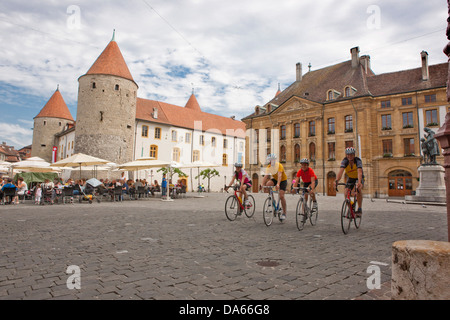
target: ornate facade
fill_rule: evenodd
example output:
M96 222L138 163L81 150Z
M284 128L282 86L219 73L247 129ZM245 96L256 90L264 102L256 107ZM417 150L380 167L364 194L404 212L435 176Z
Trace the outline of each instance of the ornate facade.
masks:
M345 148L353 145L364 164L365 185L364 192L373 197L402 196L411 194L419 184L418 168L422 162L420 141L424 134L423 128L428 127L435 131L444 123L444 119L449 107L446 97L446 87L448 63L428 66L428 53L422 52L418 57L422 63L419 68L377 75L371 70L369 56L359 56L359 47L351 48L351 60L303 74L301 64L297 64L296 81L283 91L279 91L273 99L264 105L255 107L255 112L242 120L250 130L247 138L246 165L254 181L260 181L263 171L265 156L269 153L276 153L286 169L286 173L291 180L300 168L299 159L308 158L319 179L318 191L331 196L336 194L333 185L341 161L345 155ZM442 163L442 155L436 160Z

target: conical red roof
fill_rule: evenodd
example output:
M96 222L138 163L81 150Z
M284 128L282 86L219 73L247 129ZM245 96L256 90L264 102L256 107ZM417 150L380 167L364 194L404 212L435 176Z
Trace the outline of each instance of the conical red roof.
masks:
M201 109L199 104L193 92L185 106L185 108L186 108L200 112L201 112Z
M129 70L121 52L117 43L113 40L112 40L97 59L91 67L86 74L102 74L113 75L121 77L135 82Z
M74 120L61 94L58 88L55 92L40 112L35 118L44 117L59 118L74 121Z

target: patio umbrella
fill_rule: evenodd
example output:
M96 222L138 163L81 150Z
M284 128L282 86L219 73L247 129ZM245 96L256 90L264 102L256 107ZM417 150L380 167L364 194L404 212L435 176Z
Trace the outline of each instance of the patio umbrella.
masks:
M22 161L18 162L11 165L11 169L23 170L31 172L53 172L61 170L58 168L52 167L51 168L50 163L39 157L32 157Z
M109 163L110 161L91 156L81 153L77 153L65 159L56 162L50 165L50 166L55 167L79 167L80 171L80 179L81 177L81 167L91 166L98 165L103 165Z
M195 161L191 163L183 165L184 168L197 168L198 170L198 184L200 187L200 180L199 169L202 168L207 168L220 167L220 165L205 161ZM191 181L192 183L192 178Z
M167 166L171 164L172 163L164 161L153 159L155 158L142 158L136 160L119 165L118 164L118 169L125 170L142 170L150 168L159 167L163 167Z

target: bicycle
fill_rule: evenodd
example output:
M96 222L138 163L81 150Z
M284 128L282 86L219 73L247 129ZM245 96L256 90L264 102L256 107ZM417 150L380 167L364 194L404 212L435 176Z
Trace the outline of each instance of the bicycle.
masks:
M272 224L273 220L274 217L278 217L278 218L282 223L283 221L281 218L282 210L280 201L280 197L278 197L277 203L274 197L274 193L278 193L278 191L273 191L274 186L264 186L261 188L268 188L269 190L269 194L267 199L265 200L263 208L263 216L264 222L266 226L270 226Z
M237 216L244 212L247 217L250 218L254 215L255 207L255 200L252 195L248 195L247 200L251 202L249 206L245 206L240 196L238 196L238 191L240 188L239 184L235 184L233 187L234 191L234 194L228 197L225 203L225 213L228 220L233 221L235 220ZM224 189L228 193L226 184Z
M300 197L297 204L296 213L296 222L298 230L302 231L308 217L312 226L316 225L318 216L318 208L312 208L312 198L310 195L308 203L305 200L305 194L311 188L307 187L294 187L294 189L302 190L302 193L299 193Z
M355 210L355 206L357 198L356 194L358 191L355 193L353 202L351 199L351 193L354 187L355 189L355 184L341 183L336 183L336 191L338 191L338 185L343 185L347 188L347 193L344 200L341 211L341 223L343 234L347 234L349 231L352 220L353 221L356 229L360 228L361 220L361 216L357 217Z

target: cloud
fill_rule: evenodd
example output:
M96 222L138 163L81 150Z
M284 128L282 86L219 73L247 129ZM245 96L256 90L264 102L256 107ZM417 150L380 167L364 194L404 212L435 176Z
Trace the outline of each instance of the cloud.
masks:
M132 74L139 87L138 96L184 106L194 88L198 101L203 109L226 116L235 115L239 119L253 112L255 105L261 105L273 98L280 82L283 90L295 80L295 63L302 62L305 73L310 62L313 70L350 59L350 47L359 46L362 54L370 54L372 67L376 73L390 72L420 66L420 51L428 51L430 64L446 62L442 49L446 43L445 35L447 8L444 2L365 0L332 1L264 0L179 0L167 1L159 0L103 1L95 0L30 2L23 0L5 0L0 3L0 31L2 38L0 49L0 109L22 104L22 113L15 115L16 119L33 118L53 93L58 83L73 116L78 94L78 78L84 75L109 42L115 29L117 42ZM368 28L368 21L373 13L367 10L371 6L379 7L379 28ZM22 103L21 93L39 96L42 102L31 105ZM13 93L1 89L12 85L21 89Z
M0 122L0 141L5 142L9 145L12 145L19 149L32 143L32 131L30 128L19 126L21 125Z

